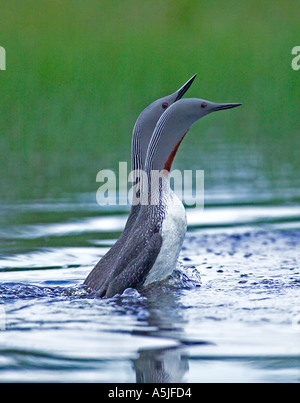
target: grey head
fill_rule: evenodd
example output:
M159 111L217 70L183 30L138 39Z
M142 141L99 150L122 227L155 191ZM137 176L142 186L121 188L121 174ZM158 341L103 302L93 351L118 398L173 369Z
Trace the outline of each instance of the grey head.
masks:
M152 103L142 111L137 120L133 130L132 143L132 171L144 169L145 160L148 147L153 131L161 115L172 105L177 101L180 100L192 84L197 74L195 74L179 89L173 93L157 100Z
M201 99L195 98L186 98L172 104L163 114L158 121L149 145L145 163L145 169L148 173L151 170L160 170L164 169L170 171L172 163L178 148L185 135L194 123L203 117L213 112L221 110L233 108L242 104L238 103L216 103Z

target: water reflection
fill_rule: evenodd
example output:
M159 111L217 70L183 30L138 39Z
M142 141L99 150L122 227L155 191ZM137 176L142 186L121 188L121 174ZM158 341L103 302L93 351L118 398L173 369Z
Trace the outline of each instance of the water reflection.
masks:
M189 371L188 358L183 353L183 349L179 346L174 348L140 350L138 358L133 360L133 365L136 372L136 383L167 383L182 382L185 374Z
M160 348L142 348L138 350L138 357L132 360L134 369L136 373L136 382L141 383L157 383L161 382L165 383L184 382L184 376L189 372L188 356L185 350L187 345L194 344L201 344L205 345L211 343L201 341L189 343L188 338L185 332L185 327L188 322L185 317L183 308L180 297L180 293L176 293L164 286L156 286L143 291L143 296L147 297L143 301L143 309L140 313L140 320L141 328L136 327L131 334L149 336L176 341L177 345Z
M170 338L177 341L178 345L173 347L159 348L147 348L138 350L138 358L133 360L133 366L136 373L136 381L145 383L164 382L182 382L184 376L188 371L189 367L187 357L183 355L183 345L179 342L184 336L184 326L186 322L182 313L180 301L178 295L168 291L165 287L155 287L147 290L143 293L146 298L144 302L144 318L141 318L141 322L145 322L143 328L134 330L133 334L149 336L149 335L162 338Z

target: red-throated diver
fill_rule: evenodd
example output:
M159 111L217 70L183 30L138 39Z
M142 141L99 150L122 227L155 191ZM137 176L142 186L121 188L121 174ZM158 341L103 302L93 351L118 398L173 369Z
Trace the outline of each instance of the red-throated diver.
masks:
M144 188L142 193L143 199L135 222L127 236L114 267L107 280L105 288L98 295L108 298L121 293L128 287L137 288L162 280L171 274L176 265L186 231L186 219L185 210L181 202L170 188L168 175L174 158L180 144L188 130L197 120L214 111L232 108L242 104L219 104L200 99L193 98L180 100L171 105L162 115L157 123L149 144L145 162L145 170L148 177L148 189ZM160 180L153 182L151 174L155 171L161 171Z
M168 107L181 98L189 88L197 75L195 74L178 90L172 94L155 101L142 111L137 120L133 129L131 155L132 167L132 171L137 173L144 168L146 155L151 136L158 120ZM122 248L127 239L134 224L140 208L140 204L132 202L130 213L123 232L120 237L110 249L100 260L86 278L84 284L93 290L96 290L100 296L106 291L106 284L110 274L114 270L117 259Z

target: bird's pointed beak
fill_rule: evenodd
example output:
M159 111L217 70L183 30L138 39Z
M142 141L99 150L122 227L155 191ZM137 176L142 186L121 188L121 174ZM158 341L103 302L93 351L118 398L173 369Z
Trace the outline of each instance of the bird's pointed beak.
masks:
M220 110L233 108L239 106L243 104L239 103L222 103L220 104L214 104L212 108L211 107L211 111L215 111Z
M177 91L177 96L174 102L182 98L182 97L192 84L197 74L195 74Z

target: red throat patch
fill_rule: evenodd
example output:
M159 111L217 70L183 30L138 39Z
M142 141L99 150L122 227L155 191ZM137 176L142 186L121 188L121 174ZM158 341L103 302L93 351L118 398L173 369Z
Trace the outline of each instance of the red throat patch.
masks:
M174 158L181 143L187 133L187 131L183 136L181 140L179 142L174 148L168 158L165 164L163 169L168 171L169 173L174 159Z

